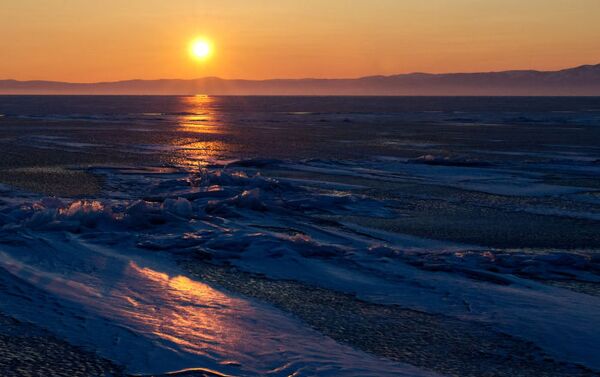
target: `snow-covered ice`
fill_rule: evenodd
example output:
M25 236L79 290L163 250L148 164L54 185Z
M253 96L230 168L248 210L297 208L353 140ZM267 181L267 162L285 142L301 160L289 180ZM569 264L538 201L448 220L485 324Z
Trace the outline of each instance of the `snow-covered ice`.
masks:
M203 368L227 375L429 376L433 373L362 352L324 336L293 316L271 306L189 277L178 260L225 265L272 279L287 279L355 295L361 300L451 317L534 343L555 359L600 369L600 296L581 289L600 285L598 221L600 217L600 149L592 142L600 122L600 113L584 110L598 106L583 99L554 101L542 99L524 104L509 99L348 99L168 97L163 98L95 99L96 103L33 98L0 104L3 122L9 122L0 146L7 151L2 181L27 189L22 180L37 176L44 185L58 173L73 172L101 178L101 190L92 196L56 197L23 191L9 185L0 185L0 312L35 323L76 345L84 346L126 367L130 373L161 373L189 368ZM37 163L40 156L51 158L47 165ZM585 107L572 113L569 106ZM564 282L580 289L565 289Z
M582 281L598 282L598 258L575 252L541 254L496 250L376 231L349 223L342 227L316 224L325 216L351 214L383 218L395 216L388 203L323 186L318 181L302 186L261 176L254 168L216 167L195 171L113 168L98 168L96 172L105 176L107 188L103 198L84 200L22 197L4 205L0 212L1 229L0 262L4 272L1 310L47 327L77 344L93 347L105 356L127 366L131 372L160 372L202 366L222 373L272 375L287 375L300 371L322 375L399 375L427 374L410 367L381 360L337 344L274 309L222 291L184 276L163 252L185 254L218 263L229 262L247 271L263 273L273 278L292 279L358 295L362 299L483 322L499 330L536 343L552 356L598 368L600 298L544 285L526 277L546 279L567 274ZM351 174L374 174L373 168L363 169ZM304 169L325 169L310 163ZM301 169L296 163L289 168Z

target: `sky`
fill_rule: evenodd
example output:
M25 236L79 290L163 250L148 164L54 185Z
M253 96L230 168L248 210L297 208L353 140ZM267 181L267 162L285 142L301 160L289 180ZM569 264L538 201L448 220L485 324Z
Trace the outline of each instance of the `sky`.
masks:
M32 80L37 79L78 82L89 82L137 79L218 77L251 79L320 77L334 78L419 72L463 72L529 69L551 70L586 64L600 64L600 0L235 0L7 0L0 2L0 79ZM193 60L189 53L189 42L200 36L211 40L214 54L205 61Z

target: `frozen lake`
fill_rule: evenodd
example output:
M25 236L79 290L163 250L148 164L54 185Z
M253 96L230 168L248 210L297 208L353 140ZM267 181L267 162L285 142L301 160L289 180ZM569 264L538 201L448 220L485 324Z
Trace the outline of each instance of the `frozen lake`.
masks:
M0 96L0 311L50 330L62 339L91 349L135 373L161 373L198 367L224 375L350 375L433 375L446 370L405 356L383 359L368 348L325 335L289 312L189 275L180 261L233 268L274 281L292 281L352 296L364 303L408 309L486 328L534 345L554 360L600 370L600 137L600 98L256 97L80 97Z

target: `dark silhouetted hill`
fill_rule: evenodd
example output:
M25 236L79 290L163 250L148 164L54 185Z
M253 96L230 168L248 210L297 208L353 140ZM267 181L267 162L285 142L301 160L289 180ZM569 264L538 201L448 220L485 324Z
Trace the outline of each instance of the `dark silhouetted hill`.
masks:
M158 80L133 80L113 82L85 83L68 83L64 82L0 80L0 94L89 94L93 95L110 94L178 95L197 94L222 95L404 95L457 96L461 95L502 96L600 96L600 64L588 65L556 71L540 71L530 70L495 72L438 74L416 73L387 76L375 76L352 79L283 79L261 80L229 80L212 77L189 80L166 79Z

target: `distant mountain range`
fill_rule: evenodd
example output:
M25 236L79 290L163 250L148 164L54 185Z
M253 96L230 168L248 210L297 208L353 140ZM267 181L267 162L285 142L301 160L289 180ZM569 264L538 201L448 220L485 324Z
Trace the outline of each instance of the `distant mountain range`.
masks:
M415 73L386 76L374 76L352 79L283 79L261 80L231 80L212 77L188 80L169 79L155 80L133 80L113 82L85 83L68 83L64 82L0 80L0 94L86 94L95 95L110 94L131 95L135 94L152 95L181 95L198 94L221 95L407 95L456 96L460 95L501 96L576 96L600 96L600 64L583 66L556 71L521 70L497 72L436 74Z

